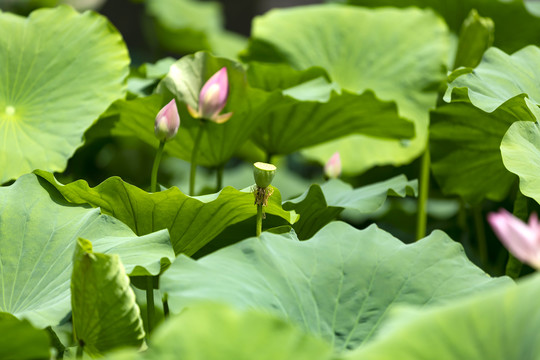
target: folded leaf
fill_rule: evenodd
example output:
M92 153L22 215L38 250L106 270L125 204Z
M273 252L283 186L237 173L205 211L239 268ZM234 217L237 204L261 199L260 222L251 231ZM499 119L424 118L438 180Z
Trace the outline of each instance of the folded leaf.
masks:
M136 233L141 236L159 230L168 229L171 237L171 242L176 254L182 253L191 256L214 238L228 226L255 216L257 211L250 188L240 191L230 187L226 187L218 193L196 197L192 197L184 194L176 187L157 193L148 193L115 177L110 178L94 188L90 188L86 182L81 180L65 185L58 183L52 174L41 171L35 172L51 183L68 201L78 204L89 204L95 207L100 207L103 212L111 215L128 225ZM265 210L267 214L279 216L287 222L293 224L297 219L298 215L293 212L286 211L281 208L281 197L276 188Z

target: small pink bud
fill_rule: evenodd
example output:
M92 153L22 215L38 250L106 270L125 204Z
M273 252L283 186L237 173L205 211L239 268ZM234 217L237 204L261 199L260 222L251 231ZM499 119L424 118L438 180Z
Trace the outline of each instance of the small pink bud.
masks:
M531 214L528 225L505 210L501 209L498 213L492 213L488 214L488 220L494 231L508 251L521 261L530 265L535 268L540 270L540 226L536 214Z
M324 172L327 177L331 179L334 178L338 178L341 174L342 169L340 156L339 152L335 152L325 165L324 168Z
M161 141L166 141L174 137L177 133L178 129L180 125L180 119L175 100L176 99L172 99L169 103L162 108L157 115L155 120L155 124L154 128L156 137Z
M233 113L219 114L225 106L228 98L229 85L228 80L227 69L224 67L217 72L205 83L200 92L199 99L198 110L196 111L188 105L188 110L192 116L192 117L205 119L217 123L223 123L229 119Z

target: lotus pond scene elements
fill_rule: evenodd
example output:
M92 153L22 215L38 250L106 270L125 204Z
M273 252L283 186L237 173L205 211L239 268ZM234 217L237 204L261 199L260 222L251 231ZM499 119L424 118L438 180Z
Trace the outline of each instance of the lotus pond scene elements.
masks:
M0 0L0 360L72 359L291 360L540 359L540 117L540 2L521 0L213 0Z

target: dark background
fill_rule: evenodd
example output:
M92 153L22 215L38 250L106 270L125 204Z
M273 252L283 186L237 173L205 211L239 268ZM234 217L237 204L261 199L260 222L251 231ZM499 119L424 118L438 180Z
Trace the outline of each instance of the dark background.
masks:
M273 8L280 7L287 7L312 4L319 4L325 2L324 0L222 0L217 2L221 3L223 9L225 29L236 32L245 36L249 36L251 29L251 22L254 16L260 15ZM141 24L145 14L144 4L141 2L134 2L131 0L107 0L99 11L106 16L118 29L124 37L128 47L133 50L142 47L145 37L142 31Z

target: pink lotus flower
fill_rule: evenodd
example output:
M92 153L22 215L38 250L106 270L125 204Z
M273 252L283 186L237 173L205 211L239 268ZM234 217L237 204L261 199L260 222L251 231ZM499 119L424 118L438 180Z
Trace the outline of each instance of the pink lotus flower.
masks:
M227 69L224 67L217 72L205 83L200 92L199 97L198 110L193 109L190 105L187 106L192 117L208 120L217 123L224 123L232 116L232 112L224 114L219 114L225 106L228 98L229 87Z
M340 176L342 169L341 161L339 152L335 152L325 165L324 168L324 172L327 177L332 179L333 178L337 178Z
M540 269L540 225L536 214L531 214L528 224L520 220L502 208L498 213L489 213L488 220L496 234L507 249L519 260L530 265L536 269Z
M166 141L174 137L177 133L178 129L180 125L180 119L176 104L175 99L172 99L168 104L161 109L157 115L155 120L155 124L154 128L156 137L161 141Z

